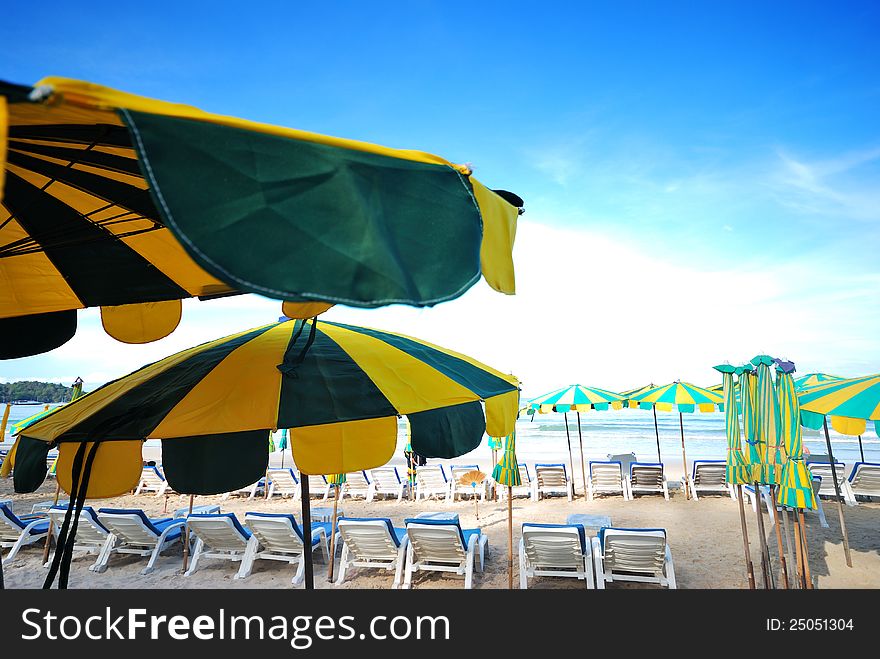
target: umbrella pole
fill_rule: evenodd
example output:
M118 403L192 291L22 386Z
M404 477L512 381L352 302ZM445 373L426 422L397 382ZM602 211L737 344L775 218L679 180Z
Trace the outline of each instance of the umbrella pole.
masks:
M311 527L310 497L309 490L309 476L300 472L302 515L303 547L304 573L304 586L306 590L314 590L314 578L312 558Z
M53 526L50 522L44 546L43 557L43 563L45 564L48 560L50 543L53 533ZM53 501L53 506L57 505L60 492L60 483L57 482L57 475L56 478L56 489Z
M797 508L793 511L794 535L794 541L796 557L797 583L799 589L806 589L806 583L804 575L804 554L801 539L801 534Z
M784 506L782 511L783 531L785 537L785 541L787 556L787 564L797 571L796 578L799 578L800 569L793 552L788 512L788 508ZM796 580L794 588L798 588L799 586Z
M754 485L756 501L756 507L757 523L761 554L762 575L764 582L764 589L772 589L771 578L771 572L768 546L767 548L763 518L763 503L761 500L760 484L756 481Z
M331 525L331 532L329 544L329 550L330 556L328 574L328 581L333 582L333 577L335 557L335 553L334 540L335 536L337 515L339 495L341 484L337 484L333 487L335 492L333 510Z
M512 486L508 485L508 528L509 542L508 561L509 583L509 589L513 589L513 535L512 512Z
M570 471L572 482L572 496L576 495L574 484L574 477L573 460L571 446L569 427L567 421L567 413L564 413L569 456L570 456Z
M187 523L184 526L183 551L183 572L186 572L188 567L189 551L189 528ZM190 495L188 516L192 515L194 495Z
M782 537L782 531L780 527L780 518L776 504L776 487L771 485L770 487L771 503L771 507L777 541L777 548L782 572L783 582L783 589L790 589L788 574L787 563L783 546Z
M659 431L657 418L656 411L656 407L652 405L652 409L654 418L655 432L657 448L658 462L662 462L661 454L660 450Z
M585 469L584 456L582 434L580 414L577 410L578 430L579 440L580 446L582 474L582 478L584 485L584 495L586 498L587 487L587 483L585 473Z
M738 494L737 498L739 505L745 560L750 590L755 590L755 578L753 565L749 549L748 533L743 500L743 491L741 485L737 485Z
M799 509L798 513L800 524L801 543L803 558L804 577L807 589L814 589L809 566L809 557L807 540L806 535L806 526L803 511Z
M865 460L862 442L862 436L858 435L859 446L860 452L861 461L864 462Z
M681 443L683 464L683 481L685 484L685 488L686 499L690 499L690 489L688 486L689 482L685 447L685 443L683 427L683 417L681 412L679 412L680 420Z
M827 423L827 417L824 417L824 430L832 473L832 479L834 483L840 523L846 561L847 567L852 567L852 563L848 538L843 511L843 503L839 485L837 475Z

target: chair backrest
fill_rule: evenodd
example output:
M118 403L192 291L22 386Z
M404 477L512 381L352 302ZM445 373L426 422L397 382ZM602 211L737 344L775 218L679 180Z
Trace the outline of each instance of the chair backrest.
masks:
M281 469L272 469L268 471L269 477L275 487L275 492L282 493L294 493L298 491L300 485L299 480L292 469L287 468Z
M76 535L76 544L94 544L103 543L110 532L100 521L96 511L90 506L84 506L80 514ZM53 506L46 513L56 527L60 528L63 524L68 509L67 506Z
M6 540L17 539L26 525L12 512L11 508L4 504L0 504L0 539Z
M862 490L876 492L880 492L880 463L874 463L858 462L854 466L849 479L854 490Z
M664 529L626 529L610 527L606 527L599 530L598 535L603 554L603 559L605 570L627 571L657 574L662 573L666 554L666 534Z
M145 488L142 489L152 490L156 490L165 485L166 479L157 466L145 466L142 471L141 482Z
M584 556L587 551L585 531L583 526L575 525L524 523L522 527L523 546L531 564L537 568L557 569L566 568L574 568L583 569Z
M470 471L479 471L479 465L452 465L450 468L450 479L454 481L457 486L460 485L459 480L464 474Z
M212 550L221 551L239 551L244 549L250 537L250 533L242 527L235 515L231 513L193 514L188 516L186 522L189 532L193 534Z
M328 482L324 475L308 475L308 480L310 496L323 492L327 486ZM300 478L303 476L300 473Z
M816 463L808 461L808 466L812 474L816 475L822 478L820 490L823 494L831 494L835 493L834 482L832 475L832 467L830 463ZM834 470L836 473L838 486L847 479L845 466L843 463L835 461L834 466Z
M401 479L396 467L390 466L383 467L372 469L370 473L372 480L377 491L390 490L396 491L400 487Z
M664 478L664 465L661 463L645 463L635 462L630 464L630 480L633 485L642 488L651 488L662 489Z
M151 519L147 517L143 510L137 509L118 509L100 508L98 512L98 518L102 525L126 544L147 545L154 544L161 534Z
M726 461L722 460L707 460L703 461L694 461L692 481L695 486L723 487L726 486Z
M589 461L590 478L593 487L601 489L622 489L622 464L618 461Z
M274 553L284 553L294 555L302 553L303 548L302 531L292 514L265 513L249 512L245 514L245 522L264 549Z
M535 471L537 484L539 488L563 488L567 487L567 476L564 464L535 464Z
M337 526L345 544L354 555L355 559L364 561L375 560L395 560L400 544L390 518L343 518L338 521Z
M449 520L410 518L405 520L406 527L410 545L417 561L444 563L459 563L467 556L467 547L462 529L457 521Z
M442 489L448 486L448 480L444 471L442 465L426 465L417 467L416 472L417 483L422 487L434 489Z
M354 471L346 474L346 485L349 490L360 491L365 492L369 486L371 482L365 471Z
M520 477L521 485L527 485L531 483L531 477L526 463L518 463L518 469Z

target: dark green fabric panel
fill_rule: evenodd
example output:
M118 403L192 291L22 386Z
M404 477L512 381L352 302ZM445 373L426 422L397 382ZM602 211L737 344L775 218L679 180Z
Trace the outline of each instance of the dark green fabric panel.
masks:
M0 359L13 359L40 354L61 346L75 335L77 324L77 310L64 311L38 314L0 319Z
M166 477L172 488L179 493L205 495L221 494L244 487L256 482L265 475L268 464L268 429L260 430L189 437L162 440L162 466Z
M455 458L471 451L478 447L486 430L485 420L480 402L470 402L463 404L406 415L411 426L411 446L416 453L429 458Z
M284 362L279 367L283 374L279 407L278 428L287 428L396 415L397 411L373 382L339 345L320 331L321 324L320 320L314 342L309 348L304 361L291 371L288 365L294 361L306 343L310 325L306 326L298 338L294 331Z
M422 361L459 384L467 388L483 398L489 397L515 390L515 386L492 374L464 360L413 340L376 330L342 324L327 322L330 324L379 339L400 350Z
M19 493L30 493L36 491L44 481L48 470L47 457L49 450L49 443L24 436L20 436L16 450L13 474L14 492Z
M255 329L237 337L198 352L181 362L156 375L147 381L123 394L80 423L72 427L57 439L62 442L97 439L114 440L130 440L147 438L161 421L187 394L198 383L218 364L235 349L260 335L273 326Z
M122 115L132 134L142 167L166 223L198 263L215 276L241 289L287 300L317 299L370 308L396 302L425 306L458 296L479 279L482 220L468 180L451 168L329 146L203 122L123 110Z
M189 294L125 243L83 217L77 212L51 195L43 192L11 172L7 172L3 203L59 272L76 295L86 306L117 305L131 303L187 298Z

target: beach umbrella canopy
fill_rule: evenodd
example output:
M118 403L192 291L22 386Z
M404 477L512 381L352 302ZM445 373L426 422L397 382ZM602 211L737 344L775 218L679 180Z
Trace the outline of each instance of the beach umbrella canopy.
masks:
M48 77L33 87L0 82L0 299L0 358L14 358L42 352L61 345L76 332L76 309L101 306L103 326L112 336L129 343L153 341L172 332L180 320L182 299L250 292L286 301L285 314L308 318L335 303L371 308L392 304L430 306L460 296L483 276L495 290L514 294L512 248L521 200L511 192L489 190L472 176L470 168L421 151L396 149L208 113L195 108L133 95L86 82Z
M778 503L789 508L815 508L815 497L812 485L812 476L803 459L803 446L799 404L794 381L790 372L778 368L776 381L780 408L782 439L787 458L783 466L777 498Z
M742 375L742 368L728 365L721 365L714 368L723 374L723 388L726 432L728 445L726 472L727 483L740 484L749 483L747 462L742 449L740 432L738 406L736 401L735 392L734 374Z
M757 393L755 413L756 436L753 440L757 446L758 462L752 465L752 482L771 485L779 483L784 457L780 450L781 424L779 402L774 385L770 368L776 361L767 355L760 355L750 360L757 370Z
M820 384L798 393L798 397L801 411L801 423L808 428L815 429L822 428L824 414L831 416L832 427L842 434L859 435L866 430L866 421L875 421L875 429L880 433L880 373L856 378L841 379Z
M620 393L621 397L626 401L628 401L634 396L638 395L655 388L655 385L652 383L647 385L633 389L627 390Z
M809 388L819 385L843 379L842 377L821 373L812 373L800 377L793 380L796 392L800 392Z
M88 490L90 497L109 496L128 490L141 472L141 441L152 437L162 439L162 461L169 483L178 493L213 494L233 490L258 480L267 467L266 431L287 427L295 461L304 474L336 474L377 467L388 462L396 447L398 414L409 417L412 448L423 456L451 458L478 447L485 431L499 436L513 431L518 406L518 381L471 358L401 334L336 323L298 320L274 323L196 346L149 365L101 387L28 427L19 437L18 460L14 474L17 491L33 491L37 475L19 470L23 455L44 457L50 442L60 446L59 481L70 492L71 464L84 460L85 443L98 442Z

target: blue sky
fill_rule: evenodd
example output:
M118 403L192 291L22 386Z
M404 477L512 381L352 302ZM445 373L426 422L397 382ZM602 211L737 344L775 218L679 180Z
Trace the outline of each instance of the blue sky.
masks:
M508 299L479 286L459 300L427 311L394 308L373 312L333 309L327 317L400 330L464 351L521 377L528 395L576 381L614 389L681 378L708 385L716 380L711 364L743 360L764 351L794 359L801 373L816 370L851 375L880 371L877 246L880 236L880 6L875 3L617 3L417 2L235 3L43 3L10 7L0 29L6 48L0 78L30 84L47 75L63 75L246 118L436 153L454 161L472 163L480 181L516 191L527 201L516 248L518 295ZM0 363L0 378L61 379L88 372L94 385L195 342L273 319L278 305L260 299L188 304L180 332L150 347L121 346L102 336L95 313L81 313L82 331L73 344L41 357Z

